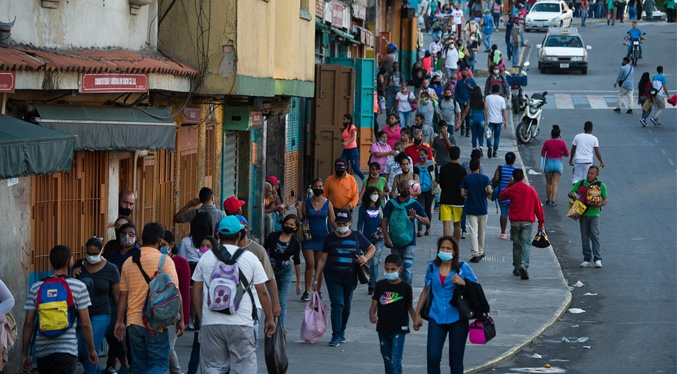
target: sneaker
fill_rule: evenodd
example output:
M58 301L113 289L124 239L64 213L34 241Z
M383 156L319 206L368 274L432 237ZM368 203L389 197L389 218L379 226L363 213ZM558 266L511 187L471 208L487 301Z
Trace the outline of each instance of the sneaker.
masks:
M657 123L653 126L658 127L662 126L661 125L660 123Z
M580 265L580 267L585 268L590 267L590 262L588 261L583 261Z
M494 150L493 155L494 158L499 157L497 155L497 151L495 151Z
M507 234L500 234L500 239L508 239L508 238Z
M519 271L520 276L522 280L528 280L529 278L529 276L527 270L525 268L521 267L518 271Z
M332 337L332 338L328 344L328 346L333 347L338 347L340 344L340 340L338 336L336 337Z
M347 341L345 337L345 331L344 331L340 333L339 339L340 343L346 343Z
M371 295L369 296L373 295L374 291L374 288L370 287L368 289L368 295Z
M551 205L551 201L550 200L546 200L545 203L545 205Z
M659 126L658 122L655 117L651 117L650 119L651 121L654 125L655 126Z
M474 263L479 263L480 261L480 257L473 256L469 261L469 262Z
M492 158L493 154L492 147L490 146L488 146L488 158Z
M619 108L615 108L613 111L617 113L620 113L621 111L621 109Z
M300 300L300 301L305 302L309 301L310 299L310 295L309 291L304 291L304 292Z
M628 114L633 114L633 110L631 109L629 109L625 112Z
M113 366L107 366L102 372L102 374L117 374L117 372Z
M479 257L480 259L484 259L486 256L485 252L484 254L483 252Z
M602 264L601 260L596 260L595 263L595 268L602 268Z
M641 120L640 118L640 122L644 128L645 127L647 126L646 120L642 118Z
M557 206L557 203L554 201L552 201L551 200L550 205L554 207L555 206Z
M512 272L513 275L516 276L520 276L519 272L517 271L519 270L514 269Z
M461 237L461 239L466 239L466 233L464 232L462 232Z

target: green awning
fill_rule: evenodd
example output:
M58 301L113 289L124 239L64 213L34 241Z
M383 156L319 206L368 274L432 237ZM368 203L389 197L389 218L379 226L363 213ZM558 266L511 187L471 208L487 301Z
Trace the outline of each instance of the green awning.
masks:
M27 122L0 114L0 179L5 179L29 175L46 174L71 171L74 145L76 137L73 135L46 128Z
M348 41L355 44L361 44L359 40L358 42L353 35L347 32L346 32L334 27L331 27L331 31L338 35L340 37L344 38Z
M171 117L171 108L131 108L109 107L45 105L37 104L37 109L40 116L35 119L41 126L76 135L74 149L91 151L104 150L154 150L163 149L175 151L176 125Z

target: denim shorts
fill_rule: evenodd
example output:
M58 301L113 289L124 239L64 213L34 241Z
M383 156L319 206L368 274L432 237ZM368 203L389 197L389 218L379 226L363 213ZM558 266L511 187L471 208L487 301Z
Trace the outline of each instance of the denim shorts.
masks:
M562 160L560 159L546 159L544 171L544 173L548 174L555 173L562 174L563 172L563 167Z
M500 208L500 216L503 217L509 217L509 203L506 203L500 200L498 204Z

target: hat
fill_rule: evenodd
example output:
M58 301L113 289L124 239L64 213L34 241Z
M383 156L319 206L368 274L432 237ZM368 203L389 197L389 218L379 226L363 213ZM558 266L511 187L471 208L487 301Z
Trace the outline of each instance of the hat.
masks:
M346 161L342 158L340 158L335 161L334 168L338 170L345 170L346 168Z
M223 205L224 209L227 214L233 214L237 212L246 202L238 199L237 197L233 196L231 196L225 200Z
M248 225L248 220L247 222L246 218L241 215L237 215L236 217L239 221L241 223L246 226Z
M350 211L349 210L341 209L336 209L335 212L335 222L338 223L347 223L352 221L352 215Z
M489 9L485 9L484 12L485 13L490 13L490 10Z
M267 178L267 181L271 183L275 186L278 186L278 178L274 176L271 176Z
M245 227L236 216L226 216L220 221L218 230L219 234L228 235L233 235L238 233Z
M387 45L387 47L394 50L395 51L397 51L397 46L395 44L391 43Z

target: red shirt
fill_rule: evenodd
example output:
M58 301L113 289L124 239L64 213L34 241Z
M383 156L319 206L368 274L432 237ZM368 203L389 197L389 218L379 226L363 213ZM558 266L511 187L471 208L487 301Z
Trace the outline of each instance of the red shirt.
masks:
M544 224L544 212L537 193L533 187L523 182L518 182L510 186L510 185L500 192L499 197L502 201L510 199L509 212L509 218L511 222L534 222L537 217L540 229Z
M401 141L401 130L402 128L398 126L395 127L395 131L391 130L390 126L387 126L382 129L387 134L388 138L387 143L390 147L390 148L394 150L394 144L397 142Z
M546 156L547 159L560 159L564 156L568 158L569 154L566 143L560 139L548 139L543 145L541 152L541 156Z
M426 148L431 156L433 154L430 146L429 144L425 142L420 142L422 143L418 146L417 146L413 143L406 147L405 152L412 160L413 164L417 164L420 160L418 152L421 148ZM411 165L412 169L410 170L413 170L413 165ZM430 155L429 158L431 157Z
M171 258L173 259L179 281L179 290L181 294L182 300L183 311L184 319L184 323L187 324L190 322L190 293L191 275L191 271L188 263L186 259L178 255Z

